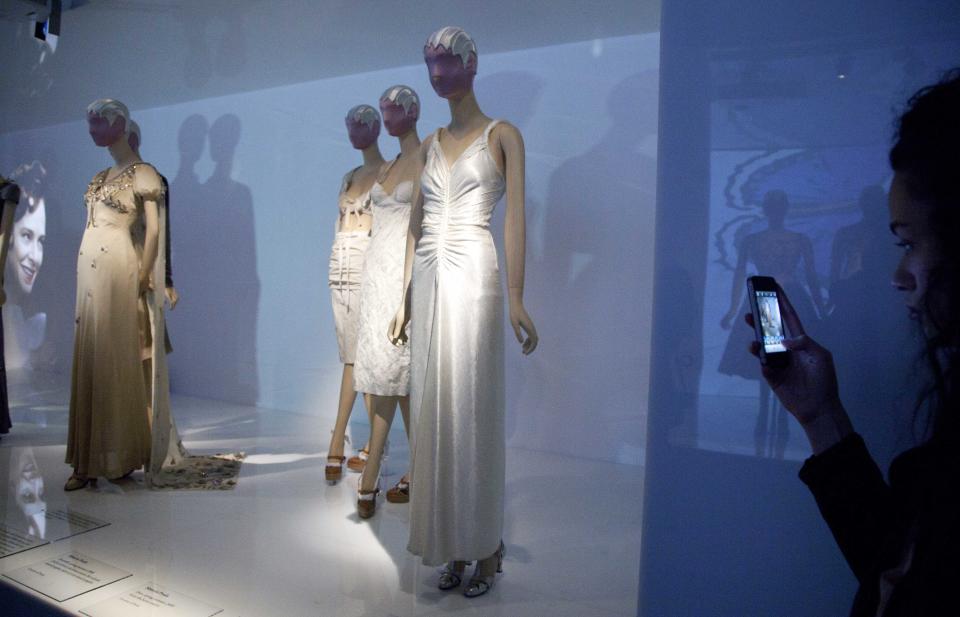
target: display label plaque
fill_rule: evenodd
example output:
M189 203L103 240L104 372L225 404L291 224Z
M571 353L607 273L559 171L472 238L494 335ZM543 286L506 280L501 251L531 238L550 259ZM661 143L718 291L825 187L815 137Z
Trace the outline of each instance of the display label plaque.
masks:
M29 535L0 523L0 558L6 557L15 554L34 548L48 544L49 541Z
M148 584L140 588L124 593L81 610L81 614L91 617L211 617L220 613L224 610L155 584Z
M77 552L70 552L48 560L36 563L5 573L3 576L57 601L62 602L131 576L132 574L110 565Z
M46 537L54 542L107 526L111 524L76 511L64 509L46 510Z

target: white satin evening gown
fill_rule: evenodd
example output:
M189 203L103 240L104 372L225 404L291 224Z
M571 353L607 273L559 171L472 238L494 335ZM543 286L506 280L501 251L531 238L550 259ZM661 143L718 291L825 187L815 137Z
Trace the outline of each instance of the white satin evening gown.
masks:
M411 461L411 502L409 551L421 557L425 565L438 565L451 560L474 560L488 557L500 547L503 523L505 437L504 432L503 299L496 248L488 227L492 214L505 189L505 182L488 149L488 138L495 121L454 162L448 163L434 135L421 179L423 199L422 234L416 249L412 275L411 344L411 406L414 428Z

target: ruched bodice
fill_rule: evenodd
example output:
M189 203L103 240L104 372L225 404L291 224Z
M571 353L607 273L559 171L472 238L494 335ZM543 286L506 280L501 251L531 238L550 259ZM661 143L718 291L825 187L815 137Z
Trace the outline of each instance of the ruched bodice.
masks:
M496 205L504 193L505 185L503 177L489 153L487 145L489 132L497 122L493 122L452 164L448 164L436 135L433 139L422 178L421 188L423 196L423 236L462 231L464 227L479 227L487 230Z
M420 556L428 566L452 560L477 560L495 552L502 536L504 464L503 301L497 255L489 225L494 210L505 189L504 179L488 150L488 138L495 121L452 164L446 161L435 134L422 172L423 223L413 265L411 323L411 412L415 429L412 447L411 484L410 551Z

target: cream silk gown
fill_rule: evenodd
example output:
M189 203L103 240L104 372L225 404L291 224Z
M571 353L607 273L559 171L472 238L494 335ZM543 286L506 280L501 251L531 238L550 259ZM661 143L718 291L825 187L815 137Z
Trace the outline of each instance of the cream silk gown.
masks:
M421 557L425 565L438 565L451 560L474 560L487 557L497 551L502 536L503 516L505 439L504 432L503 301L497 253L488 227L496 204L504 194L505 182L488 149L488 138L495 121L454 162L448 163L434 135L421 179L423 199L422 235L416 249L412 275L411 344L411 405L414 429L411 462L411 503L409 551Z
M163 201L163 190L159 175L149 164L135 163L107 182L108 169L94 176L85 194L87 221L77 260L76 323L66 461L82 476L116 478L149 462L151 439L148 417L148 391L141 362L144 345L140 320L146 317L141 307L138 289L140 250L135 238L143 227L143 200Z

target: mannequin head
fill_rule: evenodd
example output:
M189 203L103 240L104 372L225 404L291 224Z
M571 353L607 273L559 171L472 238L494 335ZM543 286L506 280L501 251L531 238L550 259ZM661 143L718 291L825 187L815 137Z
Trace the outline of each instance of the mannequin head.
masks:
M141 143L141 134L139 125L132 119L129 124L128 139L128 144L133 151L139 155L139 150Z
M86 109L89 132L95 144L100 147L107 147L113 145L119 139L127 136L130 122L130 116L128 108L121 102L113 99L98 99L89 105Z
M378 112L369 105L362 104L349 109L345 121L350 141L354 148L363 150L376 143L380 130L380 117Z
M395 85L384 91L379 100L379 106L383 119L383 123L390 135L396 137L402 136L414 128L419 117L420 107L419 97L413 89L404 85Z
M477 72L477 48L472 38L462 28L447 26L433 33L428 39L424 47L424 58L427 65L432 86L439 97L458 100L472 91L474 78Z
M764 196L761 207L764 214L768 219L772 227L782 227L785 221L786 215L789 208L789 202L785 192L779 189L775 189L767 192Z

